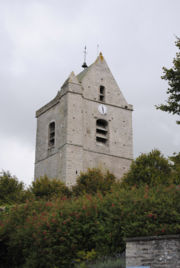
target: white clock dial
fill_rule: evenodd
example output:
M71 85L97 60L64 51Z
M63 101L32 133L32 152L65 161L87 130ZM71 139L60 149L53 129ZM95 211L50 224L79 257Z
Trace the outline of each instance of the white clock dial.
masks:
M98 106L98 111L102 114L104 115L107 114L107 107L104 105L102 104Z

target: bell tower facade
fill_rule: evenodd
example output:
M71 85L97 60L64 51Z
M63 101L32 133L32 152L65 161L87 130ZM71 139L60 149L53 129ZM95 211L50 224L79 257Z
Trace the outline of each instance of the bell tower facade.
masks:
M85 171L89 168L98 167L111 172L120 179L124 173L128 170L133 158L132 127L132 114L133 106L127 103L114 78L101 52L94 63L85 69L77 76L72 72L63 85L55 98L36 112L37 122L36 145L35 174L35 179L40 177L46 174L50 178L57 178L63 181L68 186L75 185L77 177L81 171Z

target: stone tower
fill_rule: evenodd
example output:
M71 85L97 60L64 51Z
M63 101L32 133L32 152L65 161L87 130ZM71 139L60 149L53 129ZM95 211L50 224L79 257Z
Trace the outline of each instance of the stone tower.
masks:
M77 176L83 171L90 167L99 167L106 170L107 169L114 173L117 178L120 178L128 169L131 163L133 157L132 140L132 114L133 106L127 103L114 78L101 52L95 62L80 73L76 77L73 71L62 86L55 98L36 112L37 122L36 148L35 171L35 179L46 174L50 178L57 178L65 182L68 187L75 184Z

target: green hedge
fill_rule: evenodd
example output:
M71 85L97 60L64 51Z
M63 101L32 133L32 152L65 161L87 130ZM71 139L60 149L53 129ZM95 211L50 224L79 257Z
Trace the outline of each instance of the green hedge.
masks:
M125 247L125 238L133 236L146 236L151 235L174 234L180 233L180 187L176 185L165 186L161 185L154 187L143 186L137 189L136 187L122 189L120 184L116 184L110 193L104 196L97 194L95 196L87 195L82 197L70 199L62 198L51 202L41 201L32 201L25 204L16 206L1 215L0 226L0 255L1 267L29 267L38 268L73 267L77 263L84 260L84 255L88 261L92 257L109 256L123 251Z
M75 196L79 196L85 194L85 193L94 195L95 194L98 192L102 193L104 195L110 192L112 185L115 183L116 179L114 175L108 171L104 172L100 169L96 168L91 168L93 169L89 169L85 172L81 172L81 173L77 178L76 183L77 184L72 187L72 194Z

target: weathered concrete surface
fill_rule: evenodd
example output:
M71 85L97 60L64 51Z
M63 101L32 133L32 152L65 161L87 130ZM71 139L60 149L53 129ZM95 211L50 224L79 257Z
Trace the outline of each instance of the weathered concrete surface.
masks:
M180 268L180 235L168 235L170 236L164 235L166 236L141 237L137 238L133 238L127 239L126 246L126 266L150 266L150 268Z
M70 186L76 183L76 178L80 171L85 171L89 167L101 167L109 170L114 173L117 178L121 178L124 173L128 170L133 157L132 132L132 105L128 104L125 99L109 69L104 59L101 54L94 63L77 76L72 72L70 76L65 82L55 98L36 112L37 122L36 149L35 172L35 179L45 174L51 178L58 178ZM105 145L96 143L96 119L105 119L108 123L108 143ZM53 148L48 149L48 129L49 125L53 120L55 123L55 143ZM99 101L99 90L101 85L105 88L105 98L104 102ZM98 109L99 105L103 103L108 110L106 114L101 114Z

